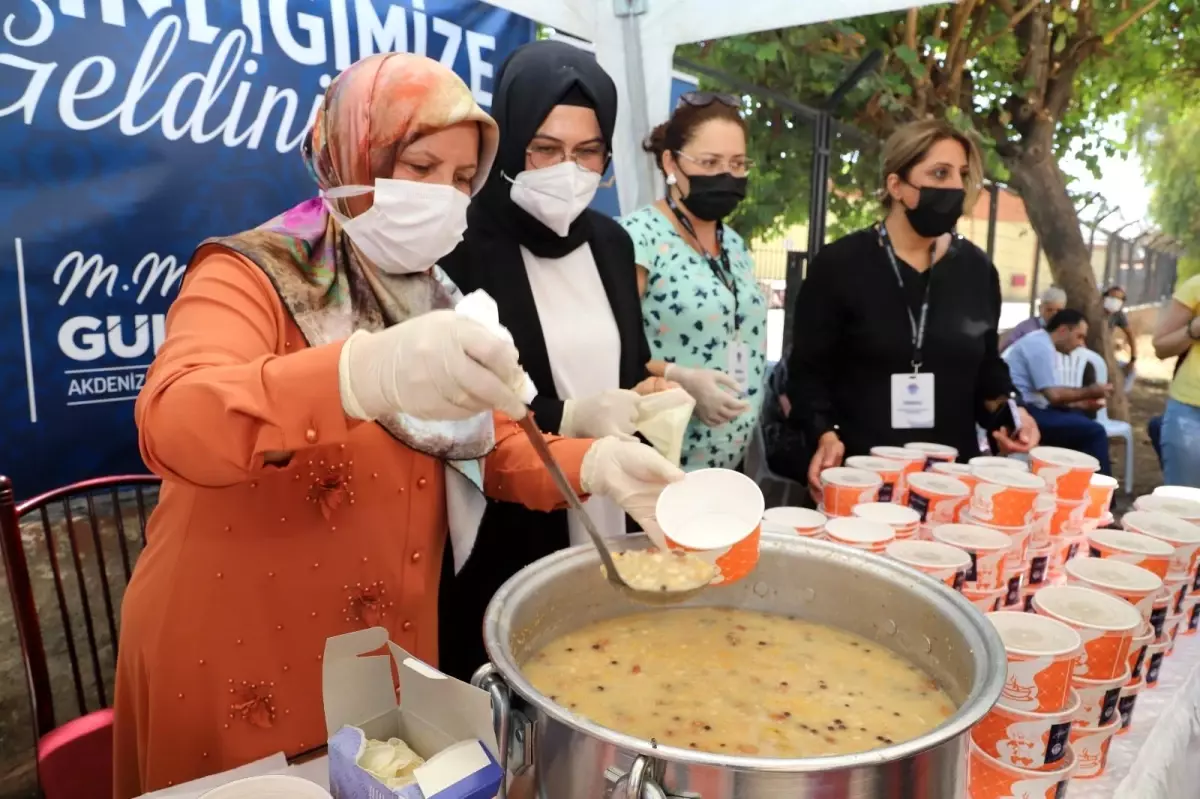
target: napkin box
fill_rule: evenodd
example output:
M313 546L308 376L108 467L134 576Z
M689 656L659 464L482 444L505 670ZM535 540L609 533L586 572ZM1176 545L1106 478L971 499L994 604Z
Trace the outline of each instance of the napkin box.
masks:
M372 628L327 639L323 661L323 697L328 734L329 789L334 799L494 799L505 775L497 762L497 748L488 693L447 676L415 658L389 640L385 628ZM367 739L401 738L427 762L415 770L416 784L391 790L356 764L358 756ZM393 667L399 679L399 698L393 682Z

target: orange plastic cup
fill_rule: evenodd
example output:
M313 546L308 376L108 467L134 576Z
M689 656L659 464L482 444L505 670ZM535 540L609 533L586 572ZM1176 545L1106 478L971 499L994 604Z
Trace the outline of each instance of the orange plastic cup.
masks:
M1032 541L1036 544L1044 544L1050 540L1051 523L1057 507L1057 501L1054 495L1048 492L1039 495L1035 501L1031 526Z
M1015 458L1002 457L998 456L977 456L968 460L968 465L972 467L986 467L1009 468L1028 473L1030 469L1029 465L1023 461Z
M900 461L867 455L869 456L853 456L845 460L844 465L848 467L873 472L879 475L882 481L878 498L878 502L897 502L898 493L897 488L901 481L901 475L906 464Z
M1186 498L1159 494L1157 490L1155 494L1139 497L1134 501L1134 509L1138 511L1161 513L1179 518L1194 524L1200 524L1200 501Z
M1034 521L1034 507L1039 495L1045 492L1046 484L1041 478L1011 468L995 467L975 467L973 473L977 481L972 493L969 511L976 520L1001 527L1026 527Z
M1163 590L1164 584L1161 578L1142 567L1111 559L1091 558L1077 558L1064 566L1068 584L1086 586L1123 599L1135 607L1142 616L1144 621L1149 622L1155 601Z
M1008 673L1000 702L1013 709L1041 713L1058 712L1068 707L1074 665L1082 650L1082 639L1076 631L1067 625L1045 616L1013 611L990 612L987 617L999 634L1007 652Z
M1079 536L1065 536L1057 538L1051 540L1050 577L1057 577L1063 574L1066 563L1078 557L1087 555L1087 540L1085 536Z
M1055 768L1066 756L1070 730L1080 706L1078 696L1071 692L1064 708L1053 712L1042 713L1011 708L1001 700L971 731L971 741L986 754L1004 763L1033 771Z
M1159 680L1162 664L1169 644L1167 640L1152 642L1147 649L1146 658L1143 673L1146 688L1154 688Z
M1084 532L1085 513L1087 508L1087 501L1073 501L1057 499L1054 511L1049 522L1049 533L1051 537L1066 535L1077 535Z
M1028 563L1028 569L1026 573L1025 586L1037 586L1043 584L1049 575L1053 546L1049 543L1039 546L1030 545L1027 550L1026 562Z
M1155 636L1153 627L1146 621L1136 634L1131 645L1129 657L1129 668L1132 680L1140 679L1146 662L1148 647L1154 640Z
M1124 515L1121 526L1128 531L1152 537L1171 545L1175 551L1168 567L1168 574L1191 575L1195 573L1200 555L1200 527L1183 519L1162 513L1146 511L1134 511Z
M751 478L732 470L706 469L687 473L685 479L667 486L657 499L656 516L668 547L686 550L715 565L718 570L713 584L728 584L743 578L752 572L758 563L762 521L765 503L760 489Z
M999 611L1006 592L1006 588L982 589L963 586L962 591L964 597L974 605L976 609L985 614Z
M1184 625L1184 619L1182 614L1170 614L1166 621L1164 634L1168 644L1165 655L1169 657L1173 653L1178 636Z
M977 591L990 591L1002 588L1004 560L1012 545L1011 539L1003 533L968 524L945 524L933 530L931 535L935 541L962 549L971 556L972 563L967 572L963 588Z
M1105 680L1095 680L1073 676L1071 684L1080 699L1081 705L1076 721L1087 726L1100 727L1110 722L1116 717L1121 688L1131 680L1131 673L1128 669L1117 677Z
M1022 768L1005 763L989 755L972 742L968 759L968 796L972 799L1011 799L1016 796L1031 799L1061 799L1076 768L1075 758L1068 741L1065 755L1052 770L1038 771Z
M885 552L888 556L914 569L942 582L955 590L961 590L966 572L971 563L970 555L958 548L935 542L912 540L896 540L887 545Z
M1132 724L1134 711L1137 697L1144 686L1144 680L1140 678L1132 681L1122 688L1118 704L1118 711L1120 719L1117 735L1127 734Z
M1005 534L1010 539L1011 545L1009 552L1005 555L1005 569L1017 564L1026 562L1027 553L1031 540L1031 526L1013 527L1004 527L977 520L967 508L961 514L961 523L974 526L981 527Z
M1183 632L1184 635L1195 635L1200 629L1200 595L1191 595L1185 600L1184 611L1185 618L1187 619L1186 628Z
M1070 745L1075 754L1078 765L1073 779L1080 780L1091 779L1102 775L1106 767L1109 748L1112 739L1120 725L1120 719L1116 718L1102 727L1093 727L1075 723L1070 732Z
M1139 566L1155 574L1165 581L1171 560L1175 553L1172 546L1160 540L1137 533L1111 529L1100 529L1087 534L1088 551L1091 557L1117 560Z
M970 465L956 462L936 462L929 468L932 473L939 474L955 478L966 484L969 488L973 488L976 482L973 473L973 469Z
M1005 567L1003 574L1003 581L1004 593L1001 604L1002 608L1014 608L1021 604L1021 591L1023 587L1026 567L1024 563L1019 562Z
M923 453L901 447L887 446L875 446L870 449L870 455L900 463L901 469L891 500L900 504L905 504L907 497L907 479L909 475L923 471L927 460Z
M1091 477L1100 470L1100 462L1090 455L1072 450L1054 447L1035 447L1030 454L1033 473L1043 477L1060 500L1081 501L1087 497Z
M1119 485L1118 481L1112 477L1100 474L1093 474L1089 483L1085 515L1087 519L1098 520L1103 519L1110 511L1115 492Z
M918 512L922 523L932 526L956 522L961 507L968 501L971 492L966 484L952 477L933 473L914 473L908 477L908 487L907 506Z
M838 517L829 520L824 529L827 540L856 548L878 553L884 552L889 544L895 540L895 534L892 528L886 524L853 517Z
M887 524L894 530L897 539L913 539L917 534L920 527L920 517L918 513L910 508L889 502L879 501L879 502L859 504L852 509L854 517Z
M832 517L842 517L851 516L855 505L876 501L882 484L882 479L875 473L848 467L834 467L821 472L820 479L822 490L823 506L827 514Z
M1190 578L1175 574L1169 574L1163 584L1161 595L1168 600L1168 613L1182 613L1188 590L1191 582Z
M1028 614L1032 614L1035 612L1032 605L1033 596L1046 584L1042 584L1028 585L1023 586L1021 591L1022 597L1021 609Z
M793 533L802 537L813 537L821 534L828 519L824 514L814 510L798 507L776 507L765 510L763 518L763 530L767 532L784 533Z
M924 470L929 471L936 463L948 463L956 461L958 457L958 450L951 446L927 442L909 442L903 448L922 453L925 457Z
M1089 588L1077 586L1044 586L1033 597L1033 607L1038 614L1048 616L1064 623L1076 630L1083 640L1083 653L1076 663L1075 676L1098 680L1112 679L1128 670L1128 656L1133 639L1143 623L1140 613L1124 600Z

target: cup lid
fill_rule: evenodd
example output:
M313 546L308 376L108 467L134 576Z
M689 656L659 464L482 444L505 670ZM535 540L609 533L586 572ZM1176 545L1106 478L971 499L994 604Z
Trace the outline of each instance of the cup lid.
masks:
M331 794L313 782L291 775L274 774L257 776L237 780L230 782L201 794L200 799L332 799Z
M823 470L820 475L822 481L836 485L867 488L880 485L882 481L879 475L874 472L850 467L834 467Z
M1082 648L1082 639L1076 630L1061 622L1046 616L1016 611L996 611L985 615L999 633L1006 650L1014 654L1034 656L1069 654Z
M1161 496L1195 501L1200 502L1200 488L1195 487L1175 486L1159 486L1153 492L1153 496Z
M1090 481L1090 485L1100 487L1111 488L1115 488L1119 486L1119 481L1112 477L1104 474L1097 473L1092 475Z
M889 525L865 519L852 517L837 517L829 520L825 528L826 534L831 537L843 541L867 544L877 544L894 539L895 534L893 529Z
M931 469L933 472L955 476L969 476L973 473L971 465L950 461L934 463Z
M695 550L713 550L731 546L745 538L760 526L766 508L761 490L751 478L736 471L720 469L705 469L687 473L684 479L669 485L660 494L656 504L656 518L664 534L677 544Z
M871 455L853 456L845 460L845 466L876 472L893 472L897 471L902 467L895 460Z
M1150 593L1161 589L1163 585L1162 579L1152 572L1139 566L1112 559L1082 557L1069 560L1064 567L1068 575L1084 582L1110 589Z
M960 513L960 517L963 523L972 527L982 527L990 530L1001 531L1010 536L1014 536L1028 532L1030 529L1030 525L1008 526L1001 526L980 520L975 517L967 507Z
M928 472L914 473L907 478L909 486L929 493L954 497L967 497L970 493L970 488L963 482L951 476Z
M1134 505L1136 511L1154 512L1161 513L1190 521L1200 519L1200 501L1188 499L1158 495L1148 495L1136 498Z
M853 507L852 514L857 517L896 526L916 525L920 523L920 516L918 512L909 507L892 503L872 502L859 504Z
M1170 542L1182 544L1200 543L1200 527L1183 519L1164 513L1138 510L1127 513L1122 519L1122 525L1125 529Z
M1174 554L1174 548L1162 540L1138 533L1122 530L1105 528L1094 531L1088 534L1088 540L1118 550L1152 556L1170 556Z
M1030 472L1029 465L1020 459L995 456L976 456L968 460L968 465L972 466L1004 468L1012 469L1024 472Z
M886 554L904 563L927 568L967 568L970 564L970 555L964 551L949 545L934 541L912 540L898 540L889 544L886 549Z
M947 445L929 442L910 442L905 444L903 448L918 451L930 455L940 455L947 456L951 458L957 458L958 454L957 448Z
M924 453L914 450L901 447L891 446L875 446L870 449L870 454L877 457L885 458L891 460L900 460L909 462L916 461L924 461L926 457Z
M1041 461L1048 464L1065 467L1072 469L1087 470L1095 472L1100 470L1100 461L1092 456L1078 451L1059 447L1040 446L1033 449L1030 454L1035 461Z
M941 525L933 529L933 537L940 542L968 550L1008 550L1012 544L1010 537L1004 533L976 525L958 523Z
M823 514L815 510L799 507L782 506L766 509L763 517L764 521L774 524L800 529L816 529L824 526L828 518Z
M1078 586L1052 586L1044 587L1035 594L1033 600L1036 606L1059 619L1091 628L1116 631L1136 630L1142 622L1141 613L1127 601L1090 588Z
M1045 491L1046 483L1044 479L1036 475L1006 467L986 466L975 466L972 471L973 476L981 481L1009 487L1030 490Z

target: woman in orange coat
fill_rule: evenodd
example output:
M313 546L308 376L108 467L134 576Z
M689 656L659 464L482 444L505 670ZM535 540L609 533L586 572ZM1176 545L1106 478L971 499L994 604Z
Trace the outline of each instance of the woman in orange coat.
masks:
M349 67L329 88L303 152L323 194L254 230L200 245L168 320L167 335L135 408L143 457L165 481L145 549L124 599L115 709L115 796L122 799L215 773L279 751L298 754L326 740L321 684L322 654L326 638L377 624L415 656L436 664L438 580L448 527L458 549L469 553L486 496L552 511L562 503L550 478L512 418L526 413L516 389L524 379L512 344L452 310L459 293L434 264L461 239L469 195L483 183L496 149L496 127L454 73L423 57L387 53ZM551 439L551 448L579 492L609 496L642 522L652 524L653 504L663 486L682 475L648 447L616 440Z

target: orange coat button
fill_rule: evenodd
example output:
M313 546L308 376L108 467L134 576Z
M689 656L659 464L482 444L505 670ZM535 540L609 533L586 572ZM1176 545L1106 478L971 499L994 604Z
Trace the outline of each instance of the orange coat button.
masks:
M426 478L422 477L417 480L417 487L422 490L426 486L427 482Z
M318 439L318 435L316 429L309 428L305 433L305 438L308 443L312 444L316 443Z
M402 631L410 631L413 625L411 621L405 621L402 625Z
M421 553L418 551L412 553L411 558L411 562L416 563L421 560Z

